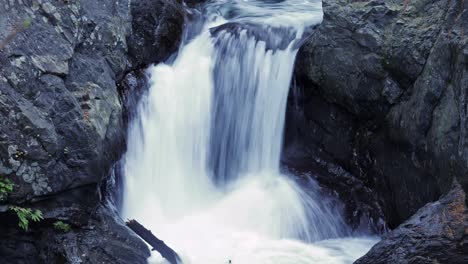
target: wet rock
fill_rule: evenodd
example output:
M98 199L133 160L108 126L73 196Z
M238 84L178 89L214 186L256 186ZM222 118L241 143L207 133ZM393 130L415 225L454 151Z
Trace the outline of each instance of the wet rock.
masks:
M352 228L356 230L373 233L381 233L387 230L386 220L382 205L377 194L369 187L373 184L364 178L360 178L358 174L354 174L341 165L347 162L356 162L357 156L356 149L348 142L353 142L354 132L356 128L354 117L342 108L327 102L315 95L307 94L296 86L292 91L286 117L285 144L282 155L281 165L303 177L313 177L333 195L339 198L345 206L344 211L345 217Z
M125 111L124 112L124 120L126 124L137 114L138 107L137 106L140 99L147 90L149 86L149 78L148 74L145 69L137 69L126 74L123 80L119 84L119 89Z
M181 39L184 23L185 12L180 1L174 0L142 0L131 2L131 13L133 18L132 23L132 33L128 39L130 62L133 67L139 67L164 60L176 50Z
M216 27L211 28L210 32L213 38L215 38L215 45L222 45L222 40L224 40L225 36L230 35L235 36L236 39L247 38L253 38L259 41L265 42L265 48L268 49L275 50L279 49L283 50L287 48L292 41L296 38L295 32L291 29L263 27L255 24L233 22L229 22ZM293 45L295 44L301 41L296 41Z
M207 1L208 0L183 0L183 2L187 5L191 7L194 7Z
M315 163L311 160L318 158L336 164L352 175L378 196L370 204L378 203L382 208L384 219L391 228L395 228L425 204L437 200L440 195L450 190L452 180L456 177L466 192L468 188L468 163L466 143L466 91L468 87L467 55L468 51L466 32L468 23L467 2L441 0L433 1L381 1L375 0L357 1L327 0L323 2L324 20L299 52L295 69L295 79L300 92L297 100L290 100L286 134L286 148L291 141L304 147L302 167ZM338 189L338 193L348 193L346 189Z
M465 193L459 184L455 184L454 188L437 202L427 204L408 220L387 235L364 256L354 263L358 264L408 263L426 264L433 263L443 263L460 264L468 262L468 209L465 202Z

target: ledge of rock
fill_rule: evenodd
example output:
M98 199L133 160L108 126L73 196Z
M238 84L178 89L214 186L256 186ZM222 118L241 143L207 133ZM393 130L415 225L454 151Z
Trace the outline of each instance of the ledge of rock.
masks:
M0 228L0 263L28 263L32 264L41 263L112 263L125 264L129 263L142 264L147 263L147 259L150 255L150 251L144 242L125 226L123 222L110 207L95 203L99 200L95 185L90 185L77 188L35 203L33 208L40 209L43 213L44 219L37 223L30 223L30 230L26 232L18 228L16 215L6 213L0 216L3 222ZM70 226L70 230L66 232L55 228L53 224L60 220Z

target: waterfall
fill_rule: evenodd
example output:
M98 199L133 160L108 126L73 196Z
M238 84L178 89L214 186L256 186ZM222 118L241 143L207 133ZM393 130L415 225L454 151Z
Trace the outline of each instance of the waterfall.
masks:
M321 196L318 187L303 189L287 175L282 175L279 168L286 104L296 53L307 28L320 22L322 18L321 3L314 0L256 1L226 0L210 2L204 6L205 23L199 35L185 41L173 63L155 65L149 68L150 88L138 105L137 116L130 125L128 139L128 150L123 161L123 172L125 176L123 216L140 220L181 255L185 263L292 263L348 263L366 252L375 240L364 238L342 238L351 235L338 209ZM164 263L160 256L154 254L150 261L154 263Z

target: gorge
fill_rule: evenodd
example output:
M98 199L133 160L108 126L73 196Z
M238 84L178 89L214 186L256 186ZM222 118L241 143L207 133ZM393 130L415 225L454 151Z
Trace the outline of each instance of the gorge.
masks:
M186 1L172 0L68 1L15 0L4 3L0 15L0 177L12 180L15 189L0 203L0 263L165 263L156 251L150 255L147 245L128 229L121 219L136 218L176 250L185 263L389 263L466 263L468 259L467 185L466 126L466 92L468 88L467 5L463 0L365 1L326 0ZM17 228L17 218L8 208L15 205L41 210L44 220L32 224L27 232ZM53 227L59 220L72 228L66 233Z

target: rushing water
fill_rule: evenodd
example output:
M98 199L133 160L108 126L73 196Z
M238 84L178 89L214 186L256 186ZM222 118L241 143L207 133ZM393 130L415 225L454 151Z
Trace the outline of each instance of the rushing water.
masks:
M224 263L247 264L349 263L365 253L376 240L369 238L349 238L350 233L337 208L320 195L318 188L312 186L305 191L287 176L280 173L279 166L287 96L296 54L306 30L322 20L321 2L314 0L256 0L210 1L203 9L205 20L199 34L185 41L172 64L160 64L149 68L150 89L138 106L138 115L130 126L128 150L124 162L125 187L123 213L125 217L139 220L178 252L186 263L220 264ZM149 262L164 263L163 259L155 252Z

